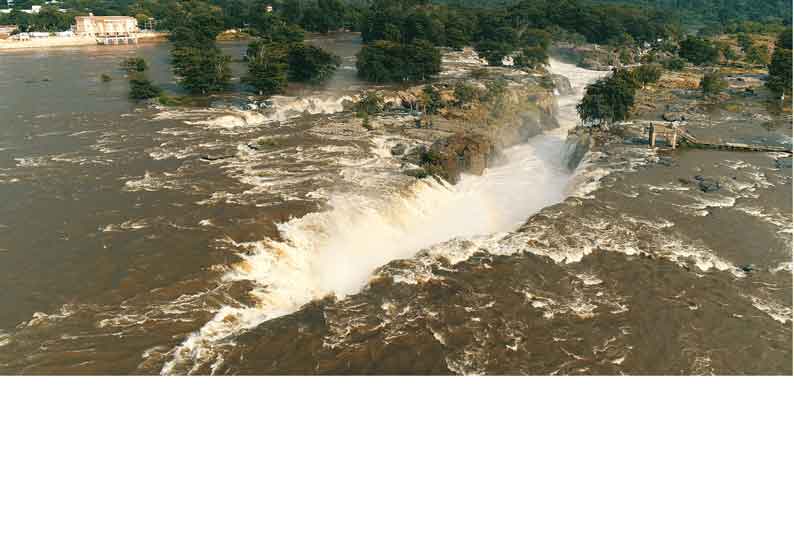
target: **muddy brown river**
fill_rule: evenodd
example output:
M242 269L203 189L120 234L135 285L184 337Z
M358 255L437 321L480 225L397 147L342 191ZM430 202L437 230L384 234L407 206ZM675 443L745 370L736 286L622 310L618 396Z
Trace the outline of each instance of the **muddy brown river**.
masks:
M120 60L135 55L148 59L152 79L170 91L178 90L168 68L168 44L24 51L0 54L0 374L790 374L792 370L791 161L785 155L683 150L668 156L641 146L615 145L589 155L576 172L566 168L566 131L576 125L575 105L585 85L603 74L554 61L550 69L570 79L575 94L558 96L560 127L507 150L503 160L480 176L466 175L455 186L426 178L406 183L390 150L401 140L345 125L344 100L364 88L355 78L354 60L359 38L348 34L317 40L345 61L325 88L293 88L256 110L243 94L229 93L204 107L174 108L129 103ZM690 120L693 131L733 133L732 138L791 145L790 127L760 106L736 113L706 111ZM246 44L226 43L221 46L238 59ZM467 64L456 57L445 64L448 76ZM710 191L697 177L720 184Z

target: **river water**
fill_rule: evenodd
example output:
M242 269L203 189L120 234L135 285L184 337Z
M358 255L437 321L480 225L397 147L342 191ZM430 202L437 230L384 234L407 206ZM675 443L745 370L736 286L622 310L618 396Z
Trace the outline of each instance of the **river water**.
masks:
M343 99L361 90L353 67L358 38L347 34L318 41L344 58L343 66L324 89L293 87L266 110L248 110L234 93L208 107L168 108L130 104L119 62L130 55L147 58L153 80L173 91L167 44L16 52L0 58L0 373L132 374L497 373L767 373L791 370L790 204L778 198L790 188L790 179L771 157L733 163L728 155L719 163L754 199L745 210L727 188L716 196L677 189L668 164L662 174L650 174L639 189L626 186L637 166L655 158L644 148L625 158L624 178L603 177L595 156L579 173L592 181L581 186L564 166L567 130L576 124L575 106L585 85L602 74L555 62L550 69L571 79L576 93L559 97L560 128L507 150L504 160L481 176L465 176L455 185L423 180L406 183L389 149L400 140L353 129L341 120ZM731 228L737 238L727 243L695 222L723 207L737 215L714 227ZM714 159L690 153L673 167L696 168ZM222 45L238 59L245 44ZM739 267L751 261L759 269L750 276ZM111 73L113 82L100 82L101 73ZM747 351L736 358L737 343Z

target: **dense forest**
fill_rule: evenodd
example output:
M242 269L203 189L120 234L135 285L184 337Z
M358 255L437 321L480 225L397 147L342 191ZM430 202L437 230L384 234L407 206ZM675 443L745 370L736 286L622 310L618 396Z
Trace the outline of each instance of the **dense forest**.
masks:
M633 5L669 11L674 10L685 20L694 16L705 21L718 21L724 23L739 20L764 21L779 19L791 23L792 5L790 0L594 0L603 3Z
M470 19L484 13L508 13L514 18L522 18L541 28L555 26L584 35L589 41L604 42L623 32L638 38L659 33L660 27L677 25L706 27L716 30L743 21L791 24L791 2L787 0L487 0L433 0L429 1L405 0L384 1L376 0L211 0L207 3L220 9L223 28L244 28L249 25L252 14L269 4L289 23L313 32L325 32L338 29L363 30L374 12L390 16L421 5L424 11L439 14L436 18L445 19L451 13L460 20L459 29L464 31L472 25ZM93 13L97 15L129 15L137 17L142 23L150 19L160 29L168 30L173 24L173 14L180 4L179 0L61 0L56 6L67 11L63 14L51 6L45 8L49 22L37 29L50 30L67 28L75 14ZM36 25L38 17L20 12L34 4L45 4L40 0L14 0L15 11L0 18L5 23ZM0 0L0 7L5 7L7 0Z

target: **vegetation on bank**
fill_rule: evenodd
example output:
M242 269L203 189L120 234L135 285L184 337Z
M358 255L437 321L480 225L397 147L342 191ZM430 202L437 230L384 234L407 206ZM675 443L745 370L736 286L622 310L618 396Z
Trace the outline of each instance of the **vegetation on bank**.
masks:
M340 59L316 46L304 42L305 32L329 32L342 29L360 31L364 43L355 63L361 78L374 83L425 81L439 73L441 65L440 47L460 48L471 45L490 64L500 66L509 57L515 67L533 70L547 64L551 42L604 44L623 65L641 61L645 66L633 72L634 83L644 86L657 80L662 66L671 70L683 70L687 63L704 66L728 63L770 67L769 89L782 96L790 92L790 36L773 47L773 37L791 17L791 6L776 0L767 3L742 0L454 0L208 0L62 0L66 14L47 6L38 14L21 13L29 0L18 0L3 21L19 24L21 29L62 30L73 21L74 15L91 9L96 15L133 15L141 26L169 31L173 45L172 66L184 91L192 95L206 95L228 89L231 83L230 57L222 53L215 41L226 29L240 30L253 39L246 53L247 72L240 81L261 96L282 92L291 81L318 85L329 79L340 64ZM709 24L717 22L722 33L714 36L704 23L699 36L685 33L681 14L695 14ZM130 64L122 68L129 72L144 72L145 65ZM698 6L712 4L711 11Z
M631 70L617 69L609 76L601 79L589 85L582 100L577 107L577 111L584 124L592 126L607 127L615 123L627 120L634 104L636 91L640 85L636 76Z
M775 49L769 67L769 77L767 82L767 86L776 96L792 98L792 33L790 28L780 33L775 44Z
M396 42L380 40L364 46L358 55L356 64L359 77L370 82L378 82L423 81L440 72L441 66L441 54L439 50L426 40L416 40L410 43L404 44Z

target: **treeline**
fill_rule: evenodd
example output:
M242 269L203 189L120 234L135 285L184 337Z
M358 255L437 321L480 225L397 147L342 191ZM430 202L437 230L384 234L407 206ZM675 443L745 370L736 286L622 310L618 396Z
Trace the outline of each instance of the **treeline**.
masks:
M469 6L451 5L424 0L274 0L267 2L256 0L210 0L208 4L219 9L222 29L242 29L254 26L252 20L270 4L274 13L287 23L311 32L327 32L342 29L361 31L368 42L380 39L408 44L415 39L425 39L436 45L459 47L470 43L495 21L502 27L519 29L523 26L546 29L557 35L569 33L595 43L611 43L631 38L635 40L649 40L668 33L676 20L669 11L614 5L598 5L589 0L522 0L518 2L498 2L485 0ZM151 20L154 27L163 30L172 30L178 23L175 16L181 2L176 0L64 0L57 6L74 14L127 15L136 17L142 26ZM26 7L30 0L15 2L14 18L18 10Z
M741 31L750 32L759 32L769 25L776 25L780 27L790 26L792 21L792 4L790 0L593 0L601 3L635 5L646 8L675 12L687 27L699 27L704 34ZM737 30L737 25L745 26L744 30ZM751 31L748 23L755 23Z
M654 41L677 33L673 18L665 12L630 7L594 4L586 0L524 0L505 6L468 7L432 4L421 0L373 0L361 14L360 29L365 45L358 59L359 74L365 79L377 82L388 81L421 80L438 72L440 68L440 56L432 51L434 47L443 46L457 49L473 44L478 53L492 65L501 65L505 57L511 57L518 67L535 68L548 62L548 47L553 40L623 45Z

